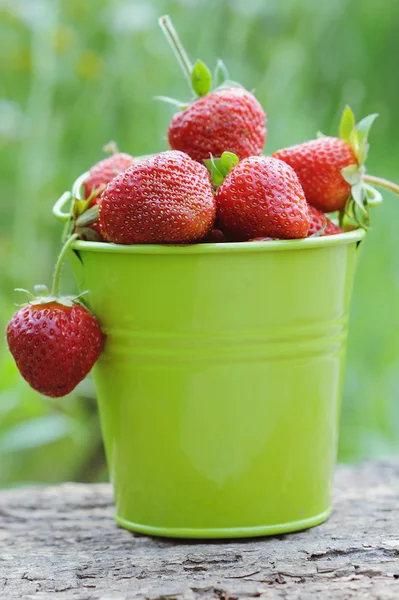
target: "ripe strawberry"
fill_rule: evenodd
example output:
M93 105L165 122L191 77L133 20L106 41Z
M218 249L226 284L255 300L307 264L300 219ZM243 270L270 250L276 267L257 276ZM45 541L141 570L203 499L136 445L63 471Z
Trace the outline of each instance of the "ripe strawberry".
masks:
M225 150L234 153L241 159L261 154L266 140L266 115L262 107L253 94L229 79L225 64L218 59L213 79L210 69L199 59L192 65L168 15L159 18L159 23L178 60L190 87L190 92L194 94L194 100L190 105L165 97L158 98L179 106L180 110L171 120L168 131L168 137L171 148L185 152L193 159L201 162L212 157L220 157Z
M350 165L357 165L357 160L354 152L350 145L342 139L331 137L323 137L277 151L272 156L289 164L296 172L303 188L308 203L316 207L323 212L330 212L343 209L351 192L351 187L341 173L342 169Z
M302 189L294 170L282 161L269 157L251 157L243 160L233 167L218 189L216 196L218 218L222 228L233 240L242 241L260 237L276 237L285 239L306 237L310 225L306 200Z
M39 299L33 303L25 305L12 316L7 328L7 339L10 350L21 374L32 388L45 395L52 397L64 396L73 390L76 386L88 373L100 355L103 348L104 338L97 320L80 304L65 305L55 300L41 302Z
M199 161L209 158L210 154L219 158L224 151L234 152L240 159L261 154L266 139L265 114L261 105L253 95L242 88L233 87L215 91L200 98L183 111L175 114L170 123L168 133L171 148L185 152L193 159Z
M338 234L343 233L342 229L331 221L325 214L314 207L309 205L308 210L309 212L310 228L308 232L308 237L316 235L320 232L320 237L325 236Z
M119 174L127 169L134 162L134 158L128 154L124 153L116 153L98 162L90 169L88 178L84 183L84 196L87 200L92 195L90 205L92 206L98 203L99 196L109 182Z
M211 230L215 219L216 205L209 174L206 168L193 160L184 153L176 151L166 151L142 160L133 165L111 181L101 195L99 205L99 216L102 233L106 240L121 244L163 244L186 243L200 240Z
M277 151L272 156L288 163L296 172L303 188L308 203L324 212L343 211L360 226L367 227L369 222L368 205L377 199L378 193L365 183L364 175L365 171L364 165L369 149L367 138L371 126L377 115L373 114L363 119L356 125L354 115L350 108L346 106L340 124L340 138L332 137L323 137Z

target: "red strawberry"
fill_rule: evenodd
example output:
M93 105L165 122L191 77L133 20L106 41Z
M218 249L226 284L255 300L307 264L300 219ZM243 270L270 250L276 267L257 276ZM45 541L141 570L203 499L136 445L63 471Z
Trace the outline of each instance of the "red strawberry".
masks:
M331 221L325 214L314 207L309 205L308 210L309 212L310 228L308 232L308 237L316 234L320 232L320 237L323 236L333 235L343 233L342 229ZM325 228L323 228L325 224Z
M330 212L343 209L351 192L351 186L344 178L341 172L343 168L352 165L357 165L357 160L351 145L342 139L330 137L323 137L274 152L273 157L282 160L291 166L297 174L308 202L324 212Z
M195 101L183 111L175 114L170 123L168 133L169 145L174 149L184 151L193 159L199 161L209 158L210 154L218 158L225 151L233 152L241 159L251 156L261 154L266 140L265 113L262 107L253 94L239 87L233 87L212 92Z
M226 238L225 234L221 230L217 228L213 228L209 234L201 241L204 243L227 243L228 241Z
M165 151L134 164L126 171L112 180L102 194L99 203L99 217L103 236L106 240L120 244L183 243L193 242L201 239L211 230L215 219L216 205L209 174L206 168L193 160L184 153L176 151Z
M276 237L285 239L306 237L309 229L308 209L305 197L298 179L293 169L283 162L272 157L249 157L238 163L227 175L217 192L216 198L218 218L223 230L235 240L242 241L258 237Z
M345 211L347 217L358 225L367 228L369 224L368 206L379 201L379 194L366 183L364 164L366 160L369 148L367 137L372 124L377 115L373 114L366 117L356 124L352 110L347 106L344 110L340 125L340 138L332 137L323 137L277 151L273 156L286 162L296 171L308 202L323 212Z
M7 327L7 341L20 373L35 390L50 397L58 397L69 394L88 373L100 355L103 347L104 338L97 320L82 306L78 304L67 306L54 300L49 302L27 304L14 314Z
M128 154L124 153L116 153L98 162L90 169L88 178L84 184L84 195L87 200L93 193L90 205L94 205L98 203L99 196L109 182L119 174L127 169L134 162L134 158Z
M266 116L264 110L253 94L229 79L226 67L222 61L218 59L213 79L210 69L199 59L192 65L173 25L169 17L165 15L159 19L159 23L178 60L195 98L191 105L176 101L170 98L160 97L158 98L178 105L181 110L172 119L169 126L168 137L171 148L185 152L192 158L200 162L213 156L220 157L224 151L232 152L241 159L262 153L266 138Z

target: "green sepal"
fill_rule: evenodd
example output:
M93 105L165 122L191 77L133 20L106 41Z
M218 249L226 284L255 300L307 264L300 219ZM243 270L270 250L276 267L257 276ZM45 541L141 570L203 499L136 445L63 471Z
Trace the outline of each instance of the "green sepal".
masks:
M350 144L355 154L359 166L363 166L366 161L369 149L368 136L372 125L378 114L376 113L369 115L356 124L353 112L348 105L346 106L341 119L339 131L340 137L345 141Z
M354 114L350 107L346 105L342 116L339 128L339 134L342 139L349 143L350 141L351 134L355 126L355 119Z
M341 171L342 176L344 177L345 181L351 185L355 185L361 183L364 172L364 167L360 167L356 164L352 164L343 168Z
M372 124L379 114L375 113L370 115L369 115L363 119L356 125L351 134L350 139L351 144L354 149L359 165L363 165L366 161L369 149L368 137Z
M226 79L222 84L218 85L215 89L215 91L218 90L227 89L237 87L243 89L245 89L243 85L238 82L232 80ZM255 94L255 90L252 90L251 93Z
M199 97L206 96L204 95L208 94L212 87L212 75L210 71L206 65L202 61L198 59L195 63L191 73L191 82L192 88L195 94Z
M119 153L119 149L116 142L114 140L110 140L107 144L104 145L102 149L104 153L108 154L108 155L112 156Z
M328 136L321 131L319 129L316 134L316 138L319 139L327 137Z
M218 59L216 65L213 78L215 87L221 86L222 85L227 81L229 80L229 74L227 69L223 61L224 60Z
M203 161L210 173L213 184L217 187L221 184L227 175L234 167L239 162L239 158L234 153L230 152L223 152L220 158L216 158L211 155L210 159L206 159Z
M95 205L90 208L80 215L76 220L76 226L79 227L84 227L93 223L97 221L98 219L99 209L98 205Z
M312 235L308 236L310 238L316 238L321 236L324 232L327 226L327 219L326 216L323 220L322 227Z
M165 96L154 96L153 99L155 100L159 100L161 101L172 105L175 106L181 110L185 110L189 105L189 103L187 103L181 102L175 99Z

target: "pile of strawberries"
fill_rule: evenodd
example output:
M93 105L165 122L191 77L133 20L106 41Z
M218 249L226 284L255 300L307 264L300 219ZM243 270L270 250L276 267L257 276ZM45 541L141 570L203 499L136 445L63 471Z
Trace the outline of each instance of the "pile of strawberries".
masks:
M271 156L261 156L267 134L265 112L253 94L239 87L221 87L193 101L191 105L173 117L169 126L168 137L172 149L140 160L118 152L92 167L84 184L84 196L89 201L87 208L97 206L97 211L91 211L92 224L85 221L85 227L79 229L79 218L75 230L85 239L125 244L172 244L219 241L224 242L270 239L292 239L341 233L342 229L325 214L339 211L342 223L351 203L352 187L345 177L345 169L349 168L352 180L357 172L361 180L362 158L358 149L350 140L357 131L350 108L345 109L343 120L353 119L353 125L346 139L323 137L277 151ZM360 216L366 213L365 202L367 191L359 203ZM352 221L358 216L354 210ZM88 231L87 225L96 232Z
M376 115L368 116L356 125L352 111L347 107L344 111L340 127L340 138L323 136L276 152L271 156L262 156L267 134L265 112L254 95L229 79L223 62L218 61L214 77L201 61L191 64L168 17L161 17L160 24L173 47L191 87L193 98L186 104L163 98L178 105L179 110L171 120L168 131L170 150L140 159L117 151L91 168L73 202L67 241L58 260L52 294L40 285L36 296L30 295L29 303L15 313L7 327L8 345L22 375L34 389L49 396L61 396L71 391L87 374L102 352L105 338L97 321L84 306L81 298L59 297L59 273L66 250L76 238L118 244L156 244L223 243L281 239L285 240L339 234L348 229L369 224L369 206L380 201L380 194L370 186L364 167L368 149L367 134ZM325 213L335 213L334 221Z

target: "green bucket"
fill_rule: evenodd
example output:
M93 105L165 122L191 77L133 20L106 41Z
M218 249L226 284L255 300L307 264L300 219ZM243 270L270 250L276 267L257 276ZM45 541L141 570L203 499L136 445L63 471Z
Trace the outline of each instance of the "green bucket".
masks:
M359 244L365 232L358 230L333 236L299 240L177 246L136 245L132 246L76 241L70 254L73 269L80 291L91 291L85 298L107 334L105 349L93 372L110 477L114 486L117 521L121 526L142 533L172 537L215 538L257 536L289 532L314 526L327 519L331 511L331 486L336 457L340 404L345 358L349 306Z

